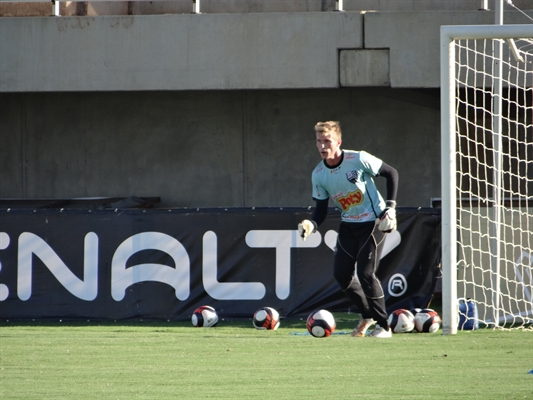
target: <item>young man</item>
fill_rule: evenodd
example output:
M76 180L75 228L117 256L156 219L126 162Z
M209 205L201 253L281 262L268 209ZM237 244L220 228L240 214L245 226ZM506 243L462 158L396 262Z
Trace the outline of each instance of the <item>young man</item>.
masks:
M340 287L361 313L362 318L352 333L355 337L365 336L367 329L377 322L373 331L369 336L379 338L389 338L393 335L388 325L384 294L379 280L376 275L386 233L396 229L396 198L398 182L397 170L365 151L341 150L342 136L340 124L336 121L320 122L315 125L316 144L322 160L312 172L313 196L316 206L311 219L302 221L298 226L299 232L304 241L325 220L328 210L328 202L330 197L341 212L341 220L334 259L334 276ZM387 196L385 201L377 189L373 179L376 175L386 178Z

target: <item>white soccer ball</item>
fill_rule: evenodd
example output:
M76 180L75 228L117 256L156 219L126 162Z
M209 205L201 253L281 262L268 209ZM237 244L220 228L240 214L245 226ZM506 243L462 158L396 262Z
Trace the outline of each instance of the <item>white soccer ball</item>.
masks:
M416 316L417 313L423 310L420 308L412 308L411 310L410 308L410 312L414 315L412 316Z
M415 315L415 327L418 332L425 332L434 333L438 331L440 327L441 321L439 314L435 311L431 309L423 309Z
M215 309L211 306L203 305L205 306L198 307L193 313L191 317L191 321L194 327L214 327L218 322L218 316Z
M254 313L252 321L255 328L261 330L275 330L279 328L280 322L280 316L278 312L274 308L268 307L262 307Z
M406 333L411 332L415 328L414 317L410 311L406 309L397 309L390 314L387 321L393 333Z
M318 338L327 337L331 335L335 331L336 325L335 320L333 316L329 311L325 310L320 310L312 312L308 317L306 324L308 330L311 335Z

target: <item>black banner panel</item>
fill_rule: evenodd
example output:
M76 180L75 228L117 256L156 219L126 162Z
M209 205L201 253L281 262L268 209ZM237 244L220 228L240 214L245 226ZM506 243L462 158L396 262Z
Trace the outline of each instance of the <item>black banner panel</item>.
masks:
M169 320L185 320L201 305L213 306L221 318L251 317L256 309L263 306L275 307L283 317L305 316L315 309L358 312L339 289L332 275L333 256L340 217L333 208L317 233L310 235L305 242L298 236L297 223L311 215L311 210L299 208L221 209L12 210L0 210L0 319L68 319L121 320L137 318ZM406 209L398 208L398 230L388 234L378 274L383 286L389 312L398 308L426 307L432 296L440 271L440 211L433 209Z

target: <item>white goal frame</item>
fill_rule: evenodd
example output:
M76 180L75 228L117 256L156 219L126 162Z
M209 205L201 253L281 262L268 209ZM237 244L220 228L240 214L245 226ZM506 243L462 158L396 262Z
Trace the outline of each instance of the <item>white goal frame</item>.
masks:
M533 25L470 25L468 26L442 26L440 31L441 81L441 168L442 180L441 184L442 210L442 322L443 335L457 334L459 317L458 308L457 272L458 252L458 227L457 223L458 207L458 201L463 200L457 198L456 131L457 124L456 115L456 54L455 41L463 39L500 39L494 49L495 57L502 56L502 41L506 39L521 38L533 38ZM501 116L497 101L501 94L501 81L497 75L499 69L501 78L501 62L496 62L497 66L494 72L496 81L500 81L496 88L494 113L500 120L495 119L492 124L493 134L497 137L501 131ZM498 315L495 319L497 328L498 322ZM497 204L503 199L496 199ZM498 150L495 142L495 152Z

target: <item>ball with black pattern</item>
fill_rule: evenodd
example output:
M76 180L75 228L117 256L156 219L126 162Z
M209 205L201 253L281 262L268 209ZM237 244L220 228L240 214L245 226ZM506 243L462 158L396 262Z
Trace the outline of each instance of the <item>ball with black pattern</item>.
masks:
M421 309L415 316L415 327L418 332L430 333L434 333L438 331L440 327L441 323L441 319L439 315L435 310L431 309Z
M413 314L409 310L405 309L397 309L390 314L387 321L393 333L407 333L412 331L415 327Z
M196 308L191 317L191 321L193 326L198 327L214 327L218 322L218 316L216 311L213 307L206 305Z
M328 311L324 309L312 312L308 317L306 322L306 326L309 333L313 336L319 338L328 337L334 332L336 328L336 324L334 316Z
M275 330L279 328L280 322L280 316L277 310L271 307L261 307L254 313L252 321L255 328L259 330Z

